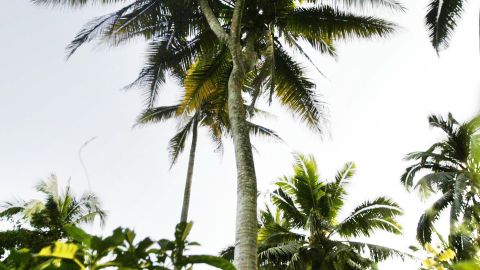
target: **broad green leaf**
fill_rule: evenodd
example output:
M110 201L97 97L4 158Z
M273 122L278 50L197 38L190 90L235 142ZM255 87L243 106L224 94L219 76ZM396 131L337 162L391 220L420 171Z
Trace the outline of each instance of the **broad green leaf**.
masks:
M198 264L202 263L205 264L224 270L236 270L236 269L232 263L231 263L227 260L220 257L209 255L193 255L185 257L185 261L189 264Z
M90 247L91 243L92 236L87 233L81 229L75 226L71 225L65 225L64 228L69 236L73 239L80 242L84 244L88 247Z
M56 243L55 241L53 248L51 246L43 248L38 254L38 256L45 257L52 257L68 259L74 259L75 255L79 248L76 244L66 243L57 241Z

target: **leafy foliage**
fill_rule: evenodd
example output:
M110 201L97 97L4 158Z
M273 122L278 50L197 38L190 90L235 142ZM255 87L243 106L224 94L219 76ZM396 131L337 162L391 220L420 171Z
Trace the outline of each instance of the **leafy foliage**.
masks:
M427 210L420 218L417 228L417 239L422 245L431 242L435 223L444 211L450 208L450 245L457 254L456 260L471 259L476 252L474 240L478 234L479 210L479 186L480 160L477 155L478 143L478 133L480 129L480 120L478 116L465 123L460 123L449 114L445 118L438 115L431 115L428 119L431 127L440 129L445 134L445 138L434 144L425 151L409 153L405 158L416 162L412 165L407 167L400 181L409 189L413 187L421 192L422 196L427 197L432 193L440 193L441 195ZM422 171L426 171L426 175L417 178L417 174Z
M464 9L464 0L431 0L429 4L425 20L428 29L431 42L437 53L441 50L447 48L449 45L450 38L457 25L458 20L460 19Z
M63 191L59 190L57 178L53 175L47 181L43 181L36 185L36 190L44 196L44 201L36 200L24 201L20 200L12 202L4 202L0 214L1 219L14 222L15 229L0 232L0 252L3 253L7 250L18 248L28 248L36 252L41 248L54 242L54 241L65 237L65 225L80 225L86 223L92 223L98 219L103 225L106 215L96 195L90 192L85 192L81 196L77 197L73 194L68 185Z
M117 228L110 236L104 237L93 236L72 225L67 225L66 230L71 242L58 241L51 245L45 247L37 253L32 253L27 249L17 251L13 250L9 256L0 265L0 269L36 269L62 269L66 270L95 269L133 269L156 270L183 269L191 269L192 265L199 264L206 264L222 270L235 270L234 266L228 261L219 257L208 255L183 255L188 248L199 244L186 241L193 223L179 223L176 228L174 240L163 239L155 242L149 238L137 241L135 232L129 229Z
M300 62L303 57L307 63L314 64L306 52L308 45L319 52L331 55L336 55L335 42L343 39L385 37L394 32L396 26L392 23L374 16L357 15L352 9L366 10L373 8L386 8L403 12L403 6L395 1L372 0L364 1L343 1L339 3L315 1L285 1L261 0L259 1L246 1L242 25L242 46L250 46L255 52L253 63L244 86L244 91L250 95L252 109L259 97L267 97L270 102L274 96L290 111L314 130L322 132L325 114L324 107L315 93L315 85L307 78L305 69ZM201 12L197 0L182 1L172 0L159 1L153 0L141 0L126 5L117 11L95 19L86 24L69 46L67 51L69 56L85 43L95 41L115 46L119 45L129 40L143 39L149 42L146 62L136 81L130 85L144 89L147 108L154 108L161 88L169 74L175 77L185 88L184 106L188 106L188 112L200 110L200 105L211 95L226 95L218 92L226 91L232 64L230 53L225 44L219 42ZM229 31L234 5L228 1L214 1L208 1L225 31ZM110 4L123 1L105 0L31 0L39 4L62 5L77 7L92 3ZM295 57L291 52L299 52L302 57Z
M371 201L366 201L354 209L352 213L342 220L338 220L338 213L343 210L343 206L348 194L345 188L354 176L355 168L354 163L349 162L339 171L333 181L327 181L321 180L315 160L312 156L307 156L296 154L293 168L294 174L289 177L285 176L275 183L279 187L271 196L271 201L275 208L274 212L268 206L260 215L260 228L258 234L259 249L258 250L260 269L376 269L376 263L391 257L398 257L403 258L410 255L387 247L353 240L357 236L367 237L378 231L383 231L400 234L401 228L396 219L402 212L399 206L388 198L380 197ZM223 257L230 258L233 251L233 246L221 252Z

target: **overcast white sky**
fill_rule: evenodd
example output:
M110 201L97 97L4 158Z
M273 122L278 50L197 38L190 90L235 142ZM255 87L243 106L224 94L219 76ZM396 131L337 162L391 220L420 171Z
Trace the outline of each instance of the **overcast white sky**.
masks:
M166 148L176 125L172 123L140 129L131 129L136 117L142 108L142 98L138 91L123 92L119 90L135 78L142 64L145 44L141 42L111 50L89 46L81 49L66 63L64 49L85 21L111 10L104 7L94 7L76 10L35 7L26 0L0 0L0 200L6 200L14 197L29 198L36 196L31 186L54 171L64 184L71 177L71 185L79 192L87 188L87 181L78 158L78 150L87 139L98 137L84 151L83 155L90 175L93 189L101 198L110 215L104 233L120 225L133 228L142 236L170 237L179 218L187 161L185 155L170 172ZM409 194L399 185L399 178L405 165L401 158L408 152L425 148L438 138L438 134L427 127L427 114L452 112L459 120L465 120L479 112L480 64L478 37L478 1L468 1L464 18L460 22L450 48L438 57L430 45L423 24L425 0L410 0L403 3L409 9L406 14L396 15L386 12L384 17L398 22L403 28L390 39L379 41L357 41L340 45L338 61L312 54L312 56L329 79L316 75L317 88L330 110L330 137L323 140L302 126L276 106L269 108L278 118L262 122L277 131L287 143L281 144L264 140L253 140L258 151L255 157L260 191L265 194L277 177L290 173L291 153L295 151L314 154L324 176L331 177L344 162L352 160L358 164L358 172L349 190L351 195L345 212L365 200L381 195L392 197L406 210L401 220L406 234L398 237L381 235L371 241L403 249L415 243L415 229L418 218L427 205L418 200L416 194ZM205 135L201 133L195 171L190 216L195 223L191 238L204 245L196 251L215 253L233 242L235 211L235 172L232 148L228 143L223 157L216 155ZM174 102L181 89L170 83L165 89L162 104ZM407 269L398 260L383 264L384 269Z

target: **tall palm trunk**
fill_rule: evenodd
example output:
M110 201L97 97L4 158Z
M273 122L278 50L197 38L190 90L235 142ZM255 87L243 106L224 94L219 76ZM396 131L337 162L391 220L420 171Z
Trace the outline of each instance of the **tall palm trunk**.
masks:
M198 123L196 119L194 119L192 130L192 141L190 150L188 166L186 180L185 185L183 202L180 222L188 222L188 214L190 201L192 182L193 173L195 158L196 149L197 141L197 133Z
M237 173L237 201L236 224L236 230L235 251L234 258L237 269L242 270L257 270L257 185L251 143L245 117L245 108L241 94L242 85L244 74L234 63L234 67L230 75L228 87L228 100L229 118L231 126L235 153Z
M230 30L230 34L226 32L215 15L207 0L199 0L201 10L207 21L211 29L222 43L227 45L232 56L233 67L228 84L228 111L235 152L237 175L237 200L236 223L236 237L234 258L235 264L238 270L257 270L257 185L251 144L246 119L246 114L242 96L242 91L243 81L248 68L245 64L247 59L252 63L254 53L250 47L247 51L249 55L244 59L241 42L241 29L242 17L245 0L236 0Z

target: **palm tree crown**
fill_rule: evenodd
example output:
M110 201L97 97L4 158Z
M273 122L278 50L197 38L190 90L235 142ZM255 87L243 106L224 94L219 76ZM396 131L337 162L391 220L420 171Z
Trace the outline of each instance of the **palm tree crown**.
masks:
M199 108L195 111L190 113L182 109L181 104L170 106L163 106L152 108L148 108L140 114L137 120L138 124L143 125L151 123L157 123L175 118L179 121L179 127L177 132L170 141L169 148L172 167L178 159L179 154L183 152L187 138L191 134L192 138L187 174L181 218L181 222L187 222L189 209L192 180L197 142L197 131L198 127L204 127L207 129L211 139L216 144L216 151L223 151L223 136L231 136L231 129L228 116L228 110L226 106L226 92L220 92L221 95L212 95L208 100L204 100ZM248 121L247 123L251 134L256 135L262 135L277 139L281 139L274 131ZM249 111L250 117L253 112L262 112L256 109Z
M228 117L228 110L226 106L226 92L221 93L221 95L210 96L208 100L203 100L197 111L190 112L181 109L183 105L179 104L168 106L162 106L146 109L141 113L137 119L137 125L144 125L158 123L173 119L177 119L179 123L178 131L170 141L169 148L171 163L173 166L178 158L179 154L181 154L185 147L185 143L189 135L193 130L194 126L206 127L211 139L216 145L216 151L222 151L223 147L223 136L231 136L231 129ZM272 130L249 121L248 124L251 135L261 135L280 140L280 137ZM253 117L253 113L260 113L268 116L268 113L255 108L249 116L249 118Z
M480 219L479 197L480 179L480 117L476 117L466 123L460 123L450 114L445 118L439 115L431 115L428 119L431 127L438 128L446 135L444 139L434 144L425 151L409 153L405 158L416 162L412 165L407 167L400 180L408 189L413 188L419 190L422 196L427 197L433 192L442 194L439 198L429 207L419 220L417 228L417 239L422 244L432 241L432 234L435 230L434 226L443 211L450 207L450 244L458 254L457 259L471 258L474 254L472 241L478 236L478 228L474 228ZM427 173L421 177L416 177L421 170ZM468 233L463 229L468 228Z
M306 76L304 67L298 59L303 59L313 65L311 58L305 51L308 46L322 53L336 56L335 42L343 39L384 37L393 32L396 26L392 23L372 16L356 15L348 6L362 9L369 6L403 10L403 6L396 1L374 0L354 2L346 1L342 5L334 6L316 1L300 1L300 4L292 0L262 0L260 1L247 1L242 24L242 43L251 47L254 51L251 73L245 83L244 91L251 95L252 107L259 97L267 97L269 101L274 97L314 130L322 131L324 120L323 106L315 93L315 84ZM153 107L167 75L171 75L181 81L186 80L184 106L191 110L200 105L203 99L215 92L227 90L229 77L233 64L227 45L218 40L199 9L199 1L195 0L182 1L170 0L140 0L125 6L117 11L95 19L85 25L67 49L69 56L85 43L95 40L112 45L120 45L129 40L141 38L149 41L146 62L136 81L130 85L144 88L147 107ZM232 1L209 1L223 28L228 31L234 8ZM84 0L31 0L40 4L81 6L91 3L109 4L124 1ZM300 57L296 57L290 52L297 52Z
M401 228L396 219L402 212L401 208L393 201L385 197L381 197L363 203L358 206L344 219L339 219L339 214L342 210L348 194L345 188L351 180L355 172L355 163L347 162L332 181L321 180L315 160L312 156L295 155L294 174L289 177L285 176L276 182L277 188L271 196L271 201L275 208L267 207L260 215L260 227L258 235L259 247L259 259L260 269L311 269L315 270L324 269L375 269L376 263L392 256L405 256L402 252L385 247L353 240L357 237L368 237L377 231L384 231L396 234L401 234ZM367 257L365 251L369 252Z
M54 240L62 239L65 235L64 225L79 225L87 223L91 223L98 219L103 225L106 215L96 195L90 192L86 192L79 197L74 196L70 189L69 184L62 192L59 188L56 176L52 175L47 181L42 181L36 186L36 190L44 195L44 200L31 200L29 201L19 200L12 202L4 202L0 214L0 219L14 220L18 230L12 231L5 231L0 233L0 248L11 248L12 245L18 247L27 247L35 249L49 244ZM10 236L11 241L7 241Z

